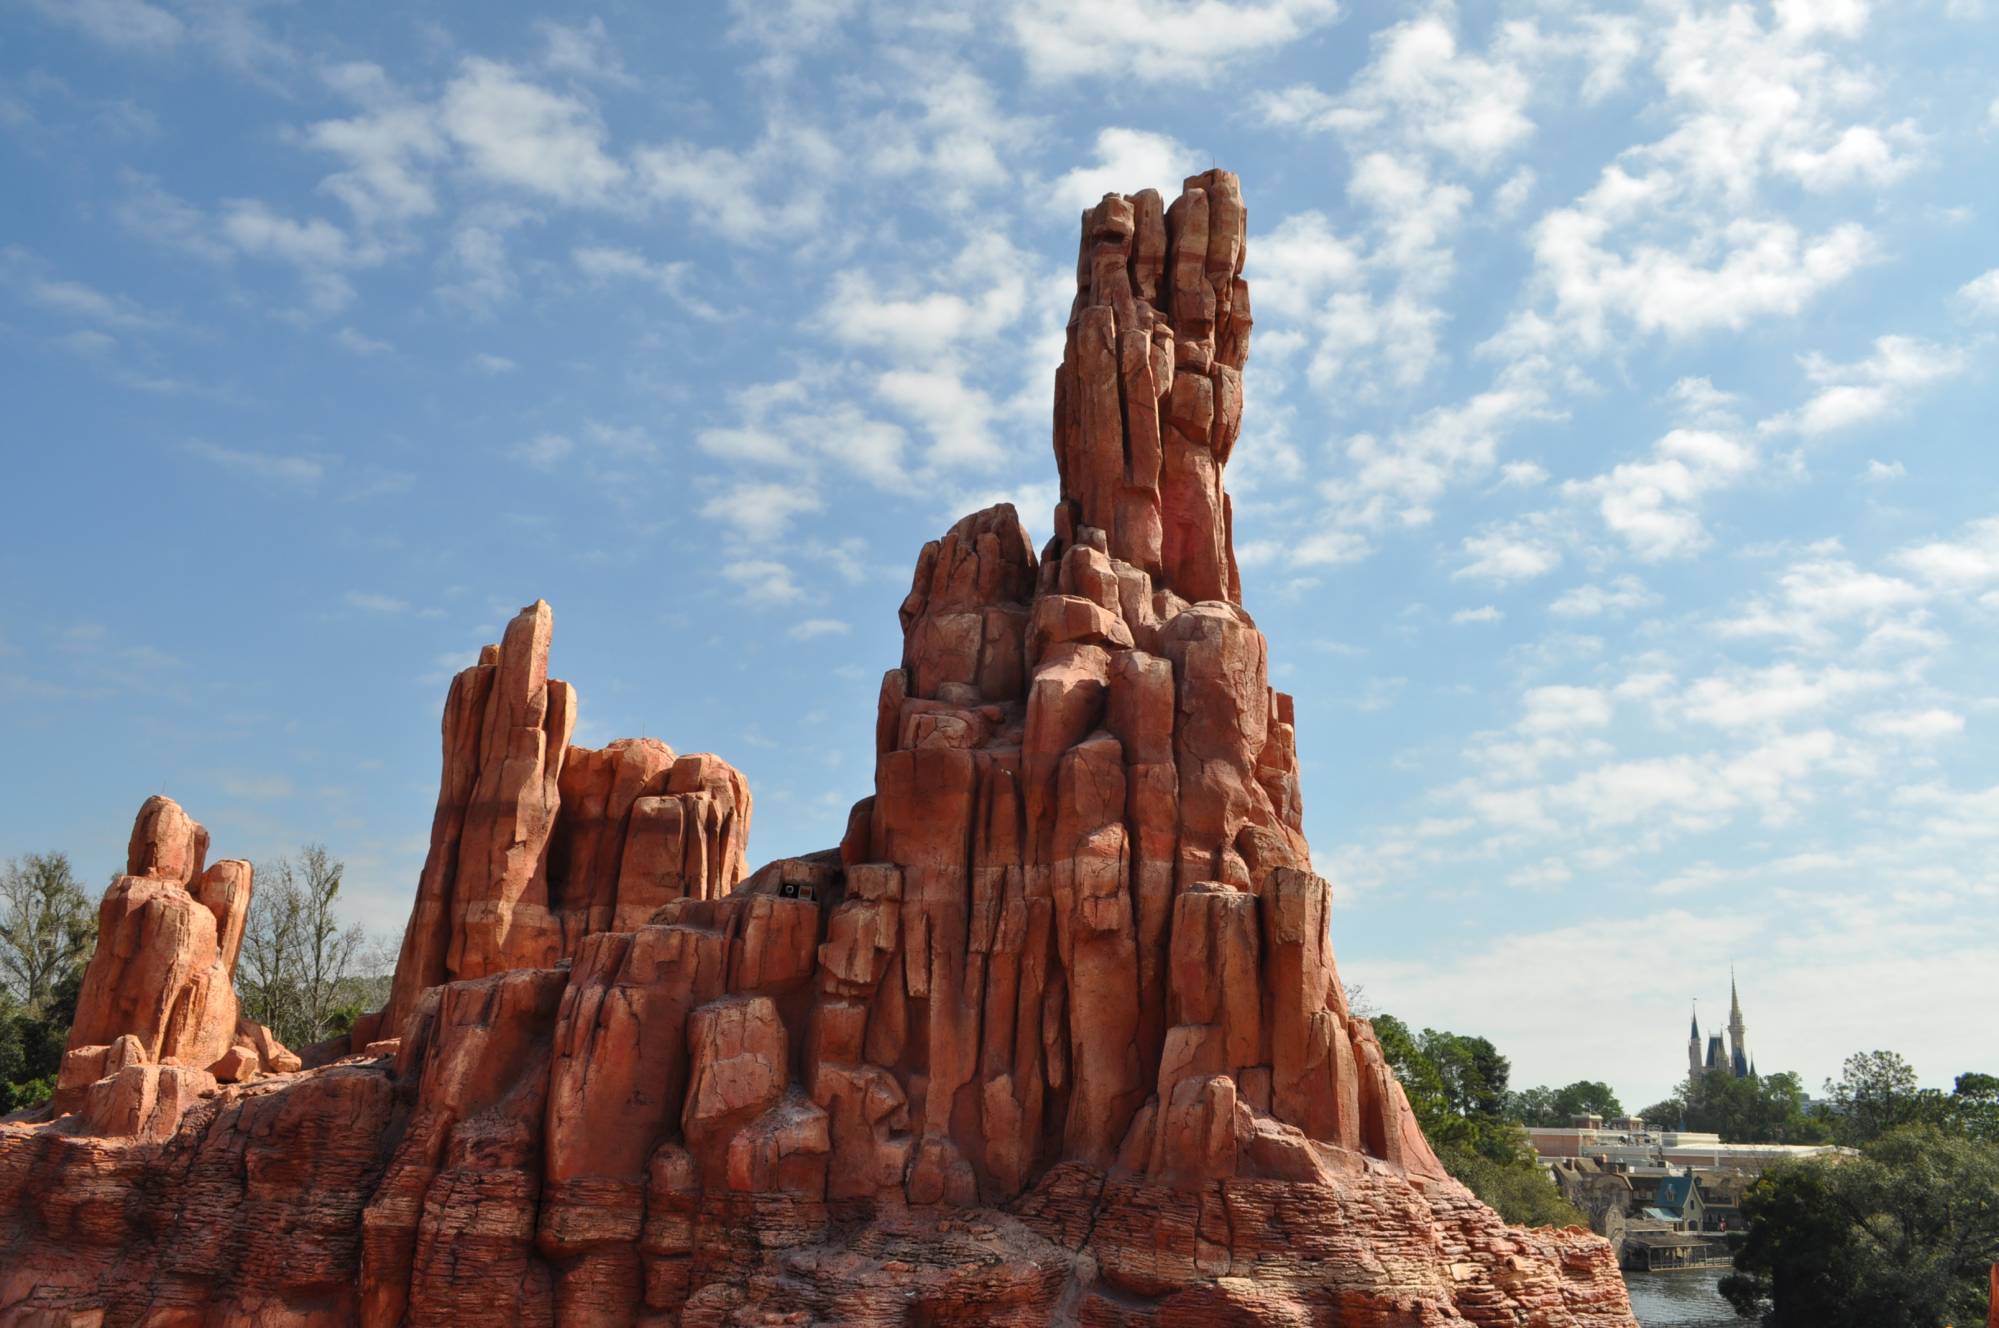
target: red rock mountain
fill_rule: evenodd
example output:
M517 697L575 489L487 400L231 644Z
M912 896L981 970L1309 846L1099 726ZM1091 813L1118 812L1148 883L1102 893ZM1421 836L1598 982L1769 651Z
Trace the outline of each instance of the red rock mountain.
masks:
M92 1111L0 1124L0 1317L31 1324L1043 1325L1285 1324L1356 1328L1634 1328L1609 1246L1585 1232L1508 1228L1438 1166L1367 1023L1347 1010L1330 947L1331 887L1313 872L1303 834L1291 700L1268 686L1265 641L1242 605L1223 472L1238 437L1250 320L1238 181L1216 170L1188 180L1179 198L1109 196L1085 215L1075 304L1055 389L1055 452L1063 487L1052 539L1038 556L1010 506L974 513L923 549L901 614L905 649L879 696L875 785L837 849L744 872L750 793L726 763L629 740L597 752L570 746L575 693L546 674L552 614L537 602L450 689L438 811L389 1006L298 1073L268 1055L227 1084L168 1082L179 1028L222 1028L205 1014L241 929L233 863L200 873L200 848L141 823L157 874L222 921L113 926L89 974L89 1038L129 1048L65 1072L64 1110L141 1069L176 1110Z

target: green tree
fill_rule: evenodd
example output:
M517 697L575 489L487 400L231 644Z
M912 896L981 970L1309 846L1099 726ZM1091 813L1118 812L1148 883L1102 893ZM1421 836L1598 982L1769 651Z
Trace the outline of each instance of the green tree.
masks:
M1531 1226L1554 1226L1587 1225L1586 1217L1563 1197L1522 1139L1522 1154L1503 1161L1460 1146L1444 1146L1438 1156L1450 1173L1509 1223Z
M1765 1328L1937 1328L1946 1323L1972 1324L1984 1316L1987 1268L1999 1258L1999 1147L1923 1124L1894 1127L1869 1143L1859 1158L1813 1160L1773 1168L1754 1183L1743 1200L1749 1236L1721 1290L1742 1317L1759 1319Z
M318 844L307 844L296 859L280 858L257 868L252 902L235 981L245 1015L271 1028L283 1043L296 1049L341 1032L341 1016L351 1025L353 965L366 937L360 926L340 927L335 909L345 865Z
M1999 1145L1999 1076L1974 1072L1968 1072L1957 1076L1952 1094L1946 1106L1950 1127L1972 1138Z
M31 855L0 867L0 979L27 1012L38 1014L47 1006L59 987L86 964L96 936L96 916L91 902L79 886L66 855L54 852Z
M1446 1169L1509 1222L1533 1225L1582 1224L1582 1215L1564 1200L1538 1161L1520 1125L1508 1116L1508 1062L1487 1039L1427 1029L1418 1037L1392 1015L1377 1015L1372 1022L1386 1060L1395 1071L1419 1123Z
M0 988L0 1115L39 1105L52 1095L66 1045L81 981L80 967L63 976L39 1011L30 1010L8 992Z
M1683 1085L1672 1098L1648 1107L1641 1115L1649 1124L1715 1134L1730 1143L1822 1143L1831 1136L1827 1118L1809 1108L1800 1077L1791 1071L1739 1079L1723 1074L1706 1075L1691 1085Z
M1507 1106L1508 1116L1526 1126L1567 1127L1579 1115L1594 1115L1609 1119L1624 1116L1624 1110L1613 1090L1603 1082L1582 1080L1558 1089L1541 1086L1510 1094Z
M1421 1051L1437 1069L1446 1112L1482 1126L1505 1120L1510 1063L1486 1038L1425 1029L1420 1040Z
M1827 1082L1824 1089L1835 1119L1835 1133L1842 1144L1863 1145L1898 1127L1925 1121L1938 1124L1942 1115L1942 1094L1920 1090L1915 1071L1900 1055L1892 1051L1878 1050L1852 1055L1845 1061L1840 1079Z

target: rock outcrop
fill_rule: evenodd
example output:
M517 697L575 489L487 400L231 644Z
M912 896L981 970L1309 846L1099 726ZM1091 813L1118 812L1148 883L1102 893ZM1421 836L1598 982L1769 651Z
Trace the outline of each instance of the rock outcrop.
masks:
M1313 871L1302 828L1292 703L1268 684L1265 641L1242 604L1223 474L1239 433L1251 309L1241 273L1246 219L1235 177L1217 170L1189 180L1178 199L1109 196L1085 215L1076 300L1055 392L1055 452L1063 486L1052 539L1038 555L1010 506L970 515L922 551L901 615L905 650L879 693L875 792L855 807L839 848L744 873L749 792L729 766L643 741L573 748L574 692L546 676L551 614L538 602L451 687L438 813L389 1007L357 1028L351 1056L322 1069L213 1090L166 1136L82 1137L66 1122L0 1124L0 1311L22 1322L655 1325L1319 1324L1359 1328L1634 1328L1609 1246L1585 1232L1507 1228L1438 1165L1368 1024L1346 1008L1330 945L1331 887Z
M677 758L667 744L653 739L619 740L600 751L569 745L578 706L574 688L547 675L554 614L539 600L511 621L500 644L485 646L477 663L454 677L443 718L443 767L429 850L404 938L390 1004L355 1031L356 1051L380 1033L392 1038L430 986L572 959L586 935L635 928L670 899L726 895L747 873L746 851L751 802L747 781L727 763L707 753Z
M248 1082L261 1074L297 1072L301 1062L264 1027L240 1016L233 981L253 894L251 863L232 859L206 865L209 834L169 797L148 798L136 818L128 850L127 872L109 887L99 907L99 942L85 972L55 1094L56 1110L76 1113L78 1126L101 1135L163 1138L174 1133L187 1106L221 1082Z

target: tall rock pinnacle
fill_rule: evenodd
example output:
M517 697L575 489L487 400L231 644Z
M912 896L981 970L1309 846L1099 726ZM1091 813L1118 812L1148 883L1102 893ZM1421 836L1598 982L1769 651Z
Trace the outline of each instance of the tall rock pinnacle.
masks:
M1610 1246L1585 1232L1508 1228L1439 1166L1367 1021L1348 1010L1331 949L1332 888L1313 871L1302 825L1293 705L1268 682L1266 641L1243 605L1223 475L1240 429L1250 324L1243 199L1232 174L1193 176L1169 208L1155 192L1107 197L1084 215L1076 300L1055 388L1054 443L1062 490L1051 540L1038 555L1010 505L969 514L921 550L901 615L903 652L878 693L874 793L855 805L839 848L743 871L750 795L728 765L645 741L570 747L575 694L546 673L552 614L538 601L451 686L437 814L389 1006L299 1074L216 1090L164 1137L82 1138L62 1119L0 1122L0 1310L37 1323L560 1324L698 1328L1342 1323L1417 1328L1635 1328ZM199 850L172 839L159 858L199 870Z

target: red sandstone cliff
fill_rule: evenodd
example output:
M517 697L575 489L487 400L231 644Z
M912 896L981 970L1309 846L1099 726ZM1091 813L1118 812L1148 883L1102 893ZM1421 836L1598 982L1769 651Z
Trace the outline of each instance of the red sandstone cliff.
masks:
M629 741L596 753L569 746L575 694L546 675L552 615L538 602L451 687L438 811L389 1009L356 1031L353 1058L200 1095L171 1132L132 1133L79 1117L0 1125L0 1307L12 1322L686 1325L1273 1324L1632 1328L1609 1246L1584 1232L1508 1229L1438 1167L1367 1024L1346 1010L1330 947L1331 888L1313 873L1303 836L1291 704L1268 686L1265 641L1240 603L1223 472L1239 431L1250 324L1238 183L1219 170L1192 179L1169 210L1156 193L1107 198L1086 215L1068 347L1056 380L1055 445L1063 492L1052 541L1037 557L1011 507L972 514L923 550L903 609L904 657L881 687L875 793L856 807L840 849L743 874L750 797L723 762Z

